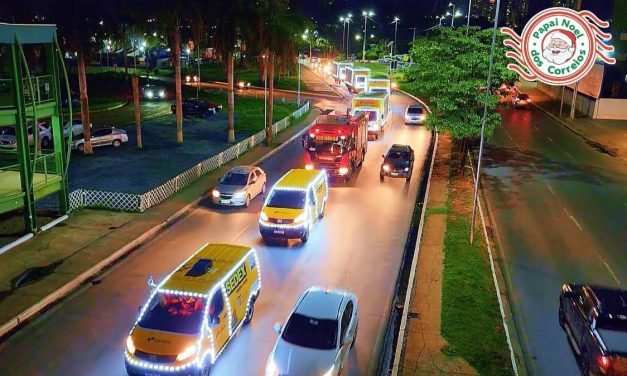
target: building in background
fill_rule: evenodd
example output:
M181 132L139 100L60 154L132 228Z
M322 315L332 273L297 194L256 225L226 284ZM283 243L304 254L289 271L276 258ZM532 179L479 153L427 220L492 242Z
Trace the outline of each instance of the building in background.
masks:
M529 11L529 0L501 0L499 20L499 24L515 28L521 28L527 20ZM478 19L486 19L490 22L494 22L494 17L496 4L496 0L473 0L471 6L471 18Z

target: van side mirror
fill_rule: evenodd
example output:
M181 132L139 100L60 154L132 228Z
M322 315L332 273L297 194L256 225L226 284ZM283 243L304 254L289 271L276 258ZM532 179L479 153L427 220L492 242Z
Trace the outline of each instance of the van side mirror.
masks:
M385 158L385 155L382 155L382 158Z
M280 323L278 321L276 324L275 322L274 328L273 328L276 333L280 334L282 329L282 327Z
M140 314L142 310L142 305L139 305L138 308L138 314Z
M149 275L147 279L147 283L150 288L153 289L157 286L154 281L153 276Z

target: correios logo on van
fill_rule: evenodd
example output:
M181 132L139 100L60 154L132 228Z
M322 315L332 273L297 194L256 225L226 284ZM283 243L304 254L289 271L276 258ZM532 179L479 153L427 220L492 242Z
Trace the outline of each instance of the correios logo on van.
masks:
M599 28L609 28L609 23L601 20L589 11L578 12L568 8L554 7L539 13L528 22L520 36L510 28L502 28L501 32L512 38L504 41L505 46L512 47L514 51L507 51L506 56L514 59L516 63L509 64L508 68L516 72L526 79L532 81L536 80L553 85L566 85L577 81L583 77L592 69L597 57L609 64L614 64L615 60L608 55L615 49L605 42L611 38L611 34L604 32Z

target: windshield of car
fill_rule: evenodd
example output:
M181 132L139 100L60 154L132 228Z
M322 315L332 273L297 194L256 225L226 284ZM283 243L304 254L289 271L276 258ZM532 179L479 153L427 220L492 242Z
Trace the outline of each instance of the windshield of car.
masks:
M336 348L337 334L337 327L338 325L336 320L322 319L311 318L302 314L294 313L289 320L282 334L283 340L295 345L315 349L328 350Z
M319 153L325 153L333 155L341 155L345 150L341 142L334 141L318 140L314 139L310 141L309 146L310 150L313 149Z
M7 135L15 135L16 130L15 129L14 127L7 127L2 130L2 134Z
M142 328L185 334L194 334L200 332L203 316L203 309L206 303L205 298L199 297L182 296L164 293L156 293L148 304L145 312L138 324Z
M386 158L390 159L403 160L409 160L409 153L406 151L390 150L388 153Z
M378 120L377 113L376 111L362 111L367 114L369 122L370 121L374 121Z
M423 112L423 108L421 107L409 107L407 113L410 114L422 114Z
M271 207L293 209L301 209L305 207L306 195L305 191L295 190L285 190L277 189L272 191L271 195L268 201L267 206Z
M221 179L220 183L227 185L246 185L248 180L248 174L236 173L228 173Z

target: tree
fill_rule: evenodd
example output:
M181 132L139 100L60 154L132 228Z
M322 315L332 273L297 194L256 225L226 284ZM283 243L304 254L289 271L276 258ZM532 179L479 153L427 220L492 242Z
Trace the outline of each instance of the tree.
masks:
M452 30L448 28L440 28L424 38L416 39L410 51L414 64L405 73L406 87L410 92L427 99L432 113L427 117L427 126L431 129L437 129L449 132L454 140L460 141L463 155L465 155L470 143L480 135L484 104L486 99L486 84L492 35L492 30L472 30L467 38L463 28ZM506 81L515 82L516 74L506 68L510 58L505 58L505 48L502 44L503 36L498 36L496 43L493 72L490 84L491 90L487 97L489 111L485 126L485 135L489 140L496 126L500 124L500 114L495 111L500 102L498 94L493 91ZM462 160L461 171L466 160Z

